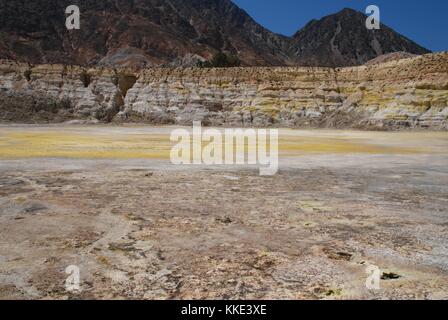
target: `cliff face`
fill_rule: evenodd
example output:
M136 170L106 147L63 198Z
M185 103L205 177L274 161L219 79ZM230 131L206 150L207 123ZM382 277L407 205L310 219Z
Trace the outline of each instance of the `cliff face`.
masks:
M75 119L88 119L98 121L131 122L144 122L156 124L176 124L189 125L194 120L200 120L207 125L222 126L257 126L352 128L374 128L393 129L409 127L414 128L448 129L448 53L440 53L367 66L336 69L328 68L299 68L293 67L261 68L199 69L184 69L152 68L137 72L127 69L114 69L100 68L86 69L56 65L41 65L33 67L23 64L4 61L0 64L0 119L4 122L54 122Z

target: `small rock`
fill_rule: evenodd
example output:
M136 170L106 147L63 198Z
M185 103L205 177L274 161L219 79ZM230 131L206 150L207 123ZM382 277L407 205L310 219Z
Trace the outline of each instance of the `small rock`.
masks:
M350 253L342 251L337 251L331 248L324 248L323 251L327 256L329 258L333 260L348 261L349 261L352 259L353 255Z
M338 288L339 289L330 289L325 292L325 294L327 297L338 296L342 295L342 289Z
M225 179L232 181L239 181L240 179L239 177L231 176L224 176Z
M393 272L383 272L382 276L381 277L382 280L395 280L401 278L401 276Z
M33 203L24 209L24 212L29 213L34 213L40 211L42 211L48 209L47 207L39 203Z
M219 217L221 218L216 218L216 221L226 224L229 224L233 222L230 218L231 217Z

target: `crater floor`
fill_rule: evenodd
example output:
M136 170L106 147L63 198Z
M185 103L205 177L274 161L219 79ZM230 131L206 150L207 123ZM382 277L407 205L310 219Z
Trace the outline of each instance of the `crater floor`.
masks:
M255 167L175 167L168 162L170 127L46 126L0 126L0 298L65 299L85 298L142 299L378 299L382 298L429 299L448 298L448 134L427 132L371 132L314 130L306 131L280 130L280 172L273 177L261 177ZM66 268L71 265L80 267L81 293L72 293L65 291ZM366 268L373 264L382 270L381 290L368 290Z

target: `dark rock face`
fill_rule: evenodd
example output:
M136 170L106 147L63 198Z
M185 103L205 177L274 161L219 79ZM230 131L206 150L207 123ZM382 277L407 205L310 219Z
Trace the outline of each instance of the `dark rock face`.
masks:
M292 38L273 33L259 25L245 12L228 0L20 0L0 0L0 58L24 61L32 63L50 63L142 67L156 65L164 65L186 61L194 65L195 59L208 59L217 52L222 51L237 55L244 65L329 65L341 66L361 64L385 53L399 51L421 54L428 51L384 26L380 32L365 29L365 16L353 10L345 10L340 13L309 24ZM81 30L69 30L65 28L65 8L73 4L78 5L81 11Z
M316 66L314 65L334 67L360 65L377 57L386 54L394 52L405 52L413 54L425 54L431 52L394 31L390 28L382 24L380 30L369 30L365 27L366 15L351 9L345 9L336 14L325 17L318 21L314 20L310 22L293 36L294 40L293 48L291 54L297 58L297 63L301 65Z
M41 123L62 122L71 120L80 119L73 114L73 109L68 99L57 99L53 97L41 94L42 95L34 95L30 93L23 93L19 95L11 94L0 90L0 122L5 123Z
M289 39L272 33L259 25L243 11L228 0L77 0L0 0L0 58L25 60L34 63L46 63L105 64L134 65L141 66L167 63L190 54L209 58L215 53L221 50L238 55L246 65L281 65L287 63L287 58L281 53L286 51ZM78 5L81 11L81 29L68 31L65 27L65 8L72 4Z

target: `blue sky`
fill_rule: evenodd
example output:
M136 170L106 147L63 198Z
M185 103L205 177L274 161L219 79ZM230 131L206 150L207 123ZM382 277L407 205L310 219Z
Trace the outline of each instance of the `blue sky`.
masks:
M319 18L337 12L345 7L349 7L364 12L368 5L375 4L381 8L381 22L387 25L421 45L433 51L441 51L448 50L448 0L372 0L368 1L362 0L233 0L233 2L245 10L258 22L272 31L286 35L291 35L313 18Z

